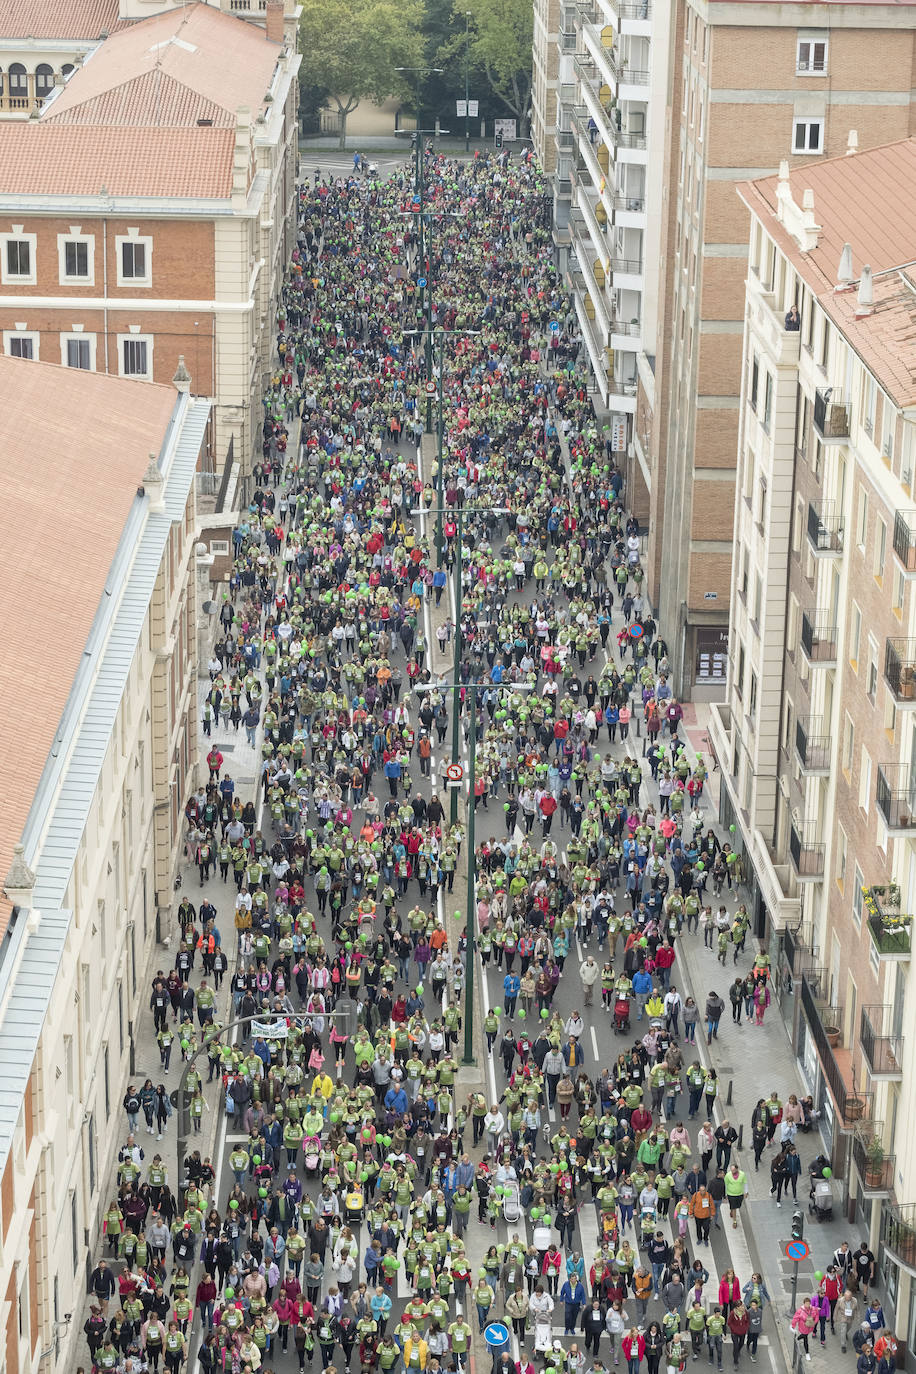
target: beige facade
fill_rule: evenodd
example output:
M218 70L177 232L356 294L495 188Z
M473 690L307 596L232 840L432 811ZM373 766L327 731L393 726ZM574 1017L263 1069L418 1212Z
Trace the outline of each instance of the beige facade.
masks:
M750 220L740 386L727 702L712 708L710 734L722 771L722 820L732 825L750 877L758 933L769 942L780 990L790 975L800 1002L794 1047L831 1139L835 1167L874 1251L881 1254L900 1338L912 1347L916 1334L916 1109L911 1084L916 1008L911 981L912 915L916 907L916 514L913 508L913 465L916 460L914 353L910 324L916 288L910 269L916 188L916 140L790 170L740 190ZM786 329L787 311L798 308L801 328ZM881 185L884 212L873 213Z
M39 404L41 394L56 396L45 460L33 479L6 453L2 469L4 544L12 546L33 496L53 482L65 493L55 510L55 527L70 556L58 568L45 548L46 600L29 606L29 650L5 685L9 715L21 741L15 752L3 726L8 823L3 837L5 878L0 912L5 934L0 961L0 1059L5 1090L0 1112L0 1283L6 1374L75 1367L83 1333L69 1315L81 1312L88 1257L96 1255L103 1207L102 1178L121 1138L121 1092L132 1053L133 1027L147 1003L146 964L157 934L159 907L167 910L177 863L183 804L197 764L195 473L209 418L210 402L190 397L182 373L174 387L133 383L44 364L0 358L0 390L8 405ZM74 564L82 574L68 601L62 592ZM20 639L11 607L6 622L11 641ZM54 614L60 596L67 618Z

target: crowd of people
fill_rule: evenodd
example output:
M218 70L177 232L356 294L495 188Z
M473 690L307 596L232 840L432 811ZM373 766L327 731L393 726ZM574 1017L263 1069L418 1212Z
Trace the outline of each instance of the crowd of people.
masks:
M474 1336L498 1313L519 1345L493 1359L511 1374L581 1374L627 1361L628 1373L682 1370L689 1359L755 1361L769 1294L760 1273L711 1275L710 1228L737 1224L748 1186L729 1121L713 1122L719 1080L694 1055L697 1022L715 1039L726 1002L712 991L701 1008L677 991L678 942L702 926L725 960L744 955L749 915L710 901L738 884L738 857L703 815L704 759L688 751L663 640L644 596L639 525L628 514L617 452L592 412L574 315L553 263L546 183L529 154L456 160L425 150L425 257L420 259L411 170L384 180L356 175L300 187L298 241L286 283L252 500L233 537L234 563L212 659L202 729L241 730L263 751L257 798L242 802L216 742L207 753L207 779L187 803L187 858L198 868L201 901L182 895L175 966L154 979L150 1001L164 1076L180 1061L192 1136L178 1188L145 1138L169 1125L165 1087L131 1084L123 1102L129 1128L104 1229L109 1258L94 1269L87 1340L95 1369L180 1372L193 1347L202 1373L250 1374L294 1360L309 1370L462 1371ZM477 696L475 809L505 814L476 850L478 955L503 983L482 1024L485 1052L503 1064L496 1100L457 1091L467 931L448 912L467 832L449 819L443 772L455 713L467 737L469 685ZM612 1066L586 1071L582 1016L559 1006L571 983L632 1041ZM424 344L442 339L443 473L418 459L426 402ZM732 1006L762 1018L769 999L770 961L758 952L731 991ZM231 1116L228 1177L218 1196L214 1163L194 1142L212 1110ZM457 648L459 687L436 670L428 613L438 614L437 643ZM475 1220L494 1233L481 1264L468 1262L468 1225ZM792 1322L805 1341L825 1315L817 1293ZM764 1148L784 1145L780 1116L764 1104ZM457 563L462 591L453 613L441 605ZM440 490L445 507L441 563L432 536ZM835 1311L832 1272L823 1284L831 1330Z

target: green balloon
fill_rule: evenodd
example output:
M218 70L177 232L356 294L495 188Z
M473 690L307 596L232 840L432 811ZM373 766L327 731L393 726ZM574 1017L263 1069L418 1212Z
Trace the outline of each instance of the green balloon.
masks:
M732 823L729 827L729 829L730 833L734 834L736 830L736 826Z
M237 1210L239 1207L239 1203L237 1199L233 1199L229 1201L229 1206L231 1210Z
M352 950L353 946L352 940L345 943L345 949L348 951Z
M830 1179L832 1176L832 1169L828 1166L823 1169L822 1174L825 1179Z
M336 1111L329 1112L329 1119L332 1124L337 1124L340 1120L340 1112Z
M502 1014L502 1008L497 1006L493 1008L493 1012L496 1017L500 1017Z
M225 1299L230 1301L234 1298L235 1294L235 1290L230 1286L225 1289Z
M258 1154L254 1154L252 1157L252 1161L255 1166L261 1165L262 1160L261 1156Z
M368 1181L369 1175L368 1170L361 1170L359 1176L360 1182L364 1182Z
M185 1038L180 1041L181 1050L187 1051L190 1047L190 1042Z
M549 1215L545 1214L542 1219L544 1225L548 1227L552 1226L552 1220Z
M538 1207L533 1207L530 1214L533 1220L537 1220L541 1214L541 1209Z
M540 1013L541 1019L548 1019L549 1015L549 1011L546 1007L541 1009Z
M418 983L416 989L416 993L422 996L424 990L422 983Z
M549 1168L551 1173L555 1174L559 1173L560 1167L559 1163L555 1160L550 1162Z
M486 1279L487 1275L487 1270L484 1268L480 1268L478 1271L478 1277L482 1279Z
M526 1012L524 1008L520 1008L517 1012L518 1017L523 1020L526 1019Z
M263 1199L268 1196L268 1191L266 1187L260 1187L258 1191L258 1196Z
M698 862L696 866L697 871L704 871L705 867L704 863Z
M823 1279L824 1275L823 1271L817 1270L814 1273L814 1278L816 1283L820 1283Z

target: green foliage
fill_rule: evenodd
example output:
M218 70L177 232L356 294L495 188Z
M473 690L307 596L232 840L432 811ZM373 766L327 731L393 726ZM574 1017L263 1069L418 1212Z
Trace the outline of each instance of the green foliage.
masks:
M453 35L441 46L439 66L463 56L465 37L465 13L470 11L470 59L473 68L482 73L494 94L520 122L520 134L526 133L530 107L532 75L533 5L529 0L453 0Z
M300 80L307 87L321 87L328 91L341 119L341 147L345 143L346 117L363 98L381 102L392 96L406 96L411 86L395 68L419 65L423 59L424 0L301 0L300 41L302 56Z

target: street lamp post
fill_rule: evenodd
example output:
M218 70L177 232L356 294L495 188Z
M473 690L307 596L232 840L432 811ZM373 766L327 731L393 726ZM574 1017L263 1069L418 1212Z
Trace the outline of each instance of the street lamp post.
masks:
M469 117L468 113L469 103L469 22L471 15L471 11L465 11L466 25L465 70L465 152L469 153Z
M480 330L448 330L441 328L433 330L429 327L426 331L412 330L404 331L405 335L416 335L425 333L428 345L433 334L439 338L439 371L437 387L438 407L437 440L437 477L436 484L438 505L436 509L436 551L437 567L441 566L443 553L444 475L443 451L444 445L444 399L443 395L444 373L444 339L446 334L459 334L463 337L472 337L481 334ZM426 429L428 434L432 427L429 412L431 405L431 398L428 394L427 403L428 416Z
M464 1022L464 1050L462 1065L474 1065L473 1044L474 1015L473 1010L474 986L474 964L476 933L476 907L475 804L476 770L477 692L481 687L496 691L521 692L533 690L533 683L488 684L470 683L466 687L469 695L469 720L470 728L469 745L467 843L468 869L466 904L466 931L467 935ZM460 690L461 685L457 680L451 684L422 684L414 686L413 692L420 693L442 687ZM452 795L458 794L455 786Z

